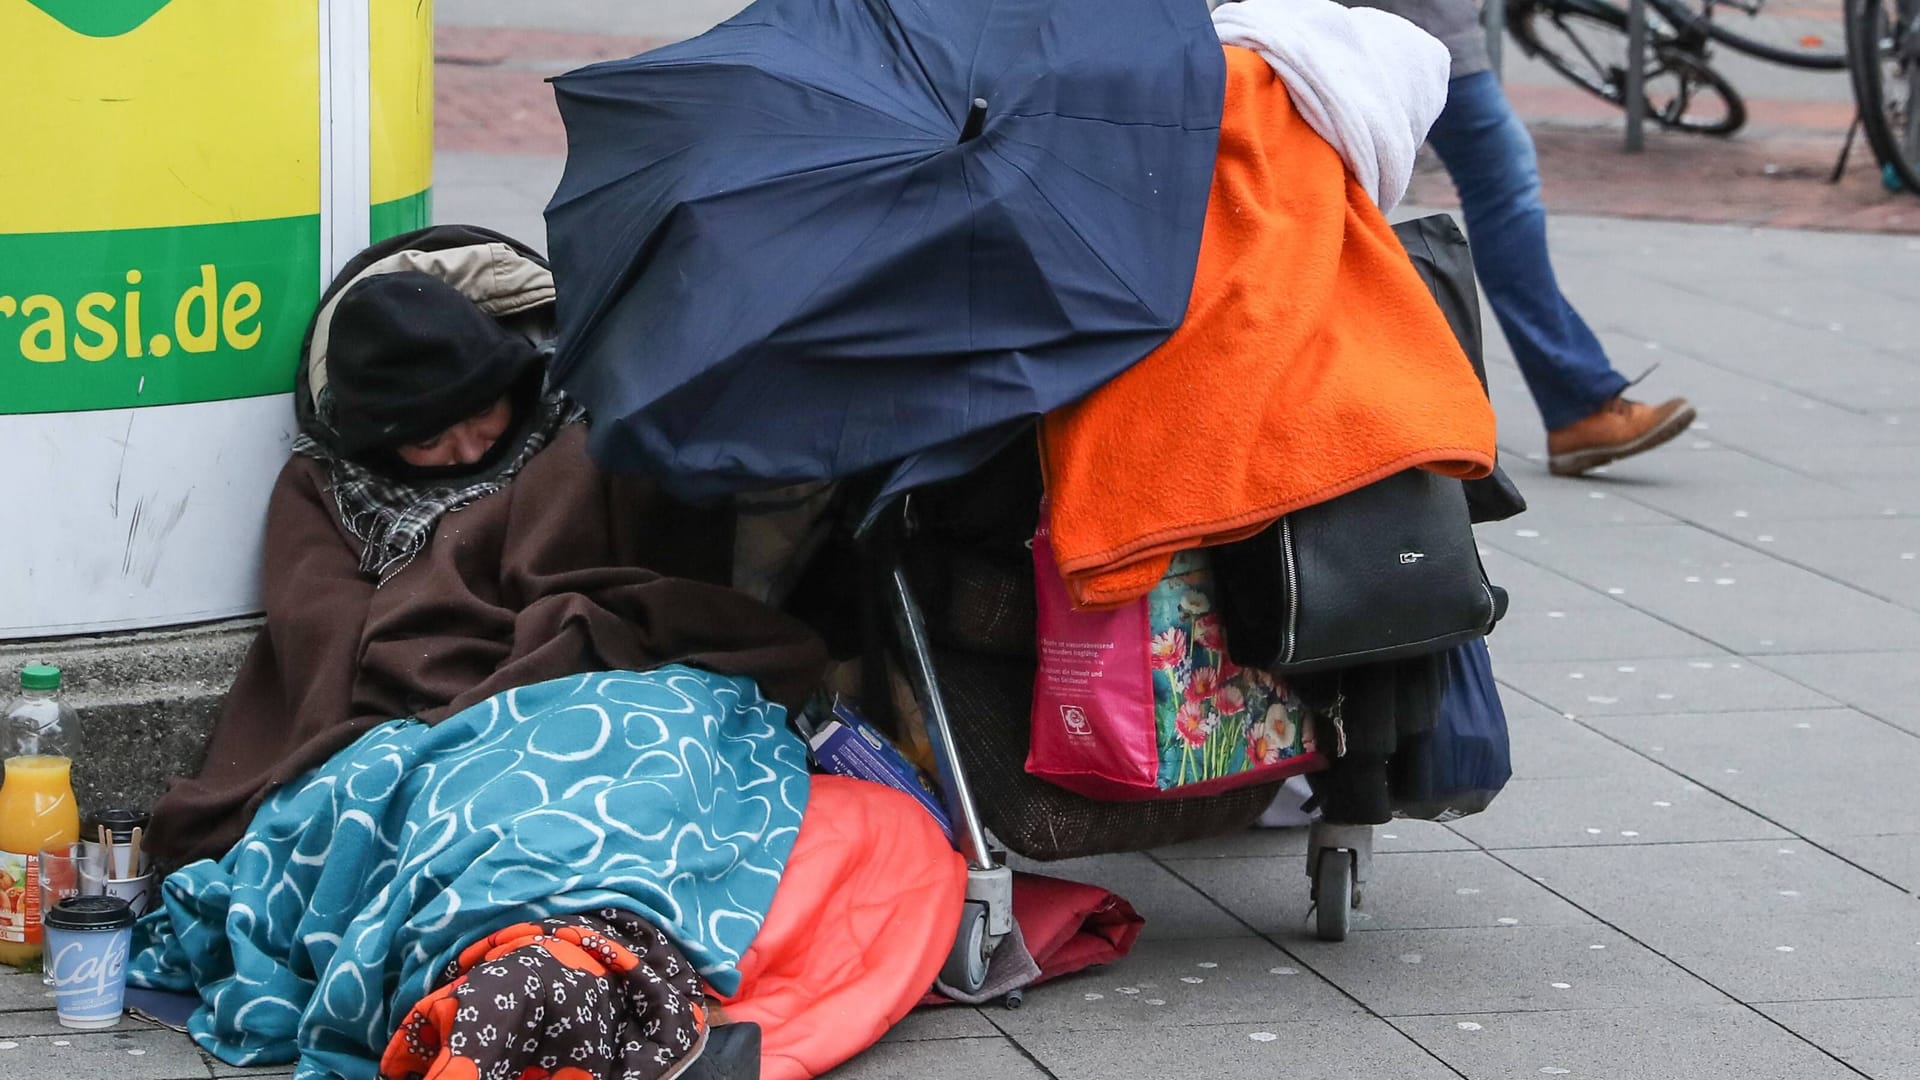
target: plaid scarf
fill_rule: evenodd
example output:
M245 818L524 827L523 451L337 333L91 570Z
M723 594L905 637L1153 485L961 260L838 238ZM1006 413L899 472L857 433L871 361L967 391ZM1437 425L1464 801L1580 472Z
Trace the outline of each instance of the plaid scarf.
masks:
M485 479L463 484L439 485L410 484L386 478L363 466L339 456L303 432L294 439L291 451L323 462L329 467L332 491L343 526L364 545L359 566L382 586L408 565L424 548L440 518L501 489L563 427L584 418L584 410L560 392L549 390L535 407L542 411L513 457Z

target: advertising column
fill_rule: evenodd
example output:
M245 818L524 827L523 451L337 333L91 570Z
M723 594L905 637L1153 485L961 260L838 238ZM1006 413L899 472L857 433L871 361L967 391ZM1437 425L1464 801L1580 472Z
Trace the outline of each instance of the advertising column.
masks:
M0 594L0 640L183 624L254 612L266 498L292 434L289 397L298 349L324 279L367 242L424 225L430 216L432 4L410 0L0 0L0 101L7 102L0 159Z

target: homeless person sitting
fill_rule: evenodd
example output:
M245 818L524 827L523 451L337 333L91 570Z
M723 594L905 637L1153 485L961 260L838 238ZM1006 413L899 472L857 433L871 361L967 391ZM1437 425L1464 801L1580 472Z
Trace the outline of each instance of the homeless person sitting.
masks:
M299 1077L792 1077L818 1074L878 1039L931 985L958 926L966 869L929 816L883 786L809 774L804 745L784 721L819 681L827 656L808 627L731 588L732 514L674 504L647 481L605 475L587 459L581 410L545 386L542 348L555 290L544 260L497 233L446 225L386 241L353 260L328 290L309 334L295 396L300 435L270 497L262 587L267 618L219 715L200 775L174 784L154 812L151 849L171 874L137 933L131 983L199 998L188 1028L199 1045L236 1066L296 1062Z

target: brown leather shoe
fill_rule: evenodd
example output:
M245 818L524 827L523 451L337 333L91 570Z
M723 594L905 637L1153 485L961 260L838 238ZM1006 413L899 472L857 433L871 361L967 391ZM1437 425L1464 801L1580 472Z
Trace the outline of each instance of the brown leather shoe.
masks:
M1684 399L1674 399L1653 407L1619 396L1591 416L1548 434L1549 472L1559 476L1576 476L1623 458L1647 451L1668 441L1685 431L1696 418L1696 410Z

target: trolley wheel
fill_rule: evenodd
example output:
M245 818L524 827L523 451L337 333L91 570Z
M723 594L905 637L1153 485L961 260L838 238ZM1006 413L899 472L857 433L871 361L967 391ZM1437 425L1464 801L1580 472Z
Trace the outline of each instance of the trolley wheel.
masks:
M1326 849L1320 854L1316 874L1313 880L1313 895L1317 935L1322 941L1343 942L1348 936L1351 912L1354 906L1354 852L1343 849Z
M969 994L977 994L986 982L991 953L986 905L970 901L965 903L953 946L941 971L940 982Z

